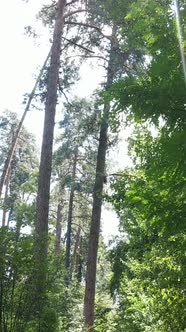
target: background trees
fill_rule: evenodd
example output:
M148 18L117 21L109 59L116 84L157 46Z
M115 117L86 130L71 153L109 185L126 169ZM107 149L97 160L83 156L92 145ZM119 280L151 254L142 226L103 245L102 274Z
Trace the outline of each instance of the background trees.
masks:
M7 177L1 202L2 219L1 236L1 268L0 325L2 331L107 331L184 331L185 327L185 194L185 94L184 78L175 23L174 7L167 1L114 1L86 1L58 2L58 10L55 2L43 7L39 14L44 24L48 25L50 33L57 25L59 34L55 30L50 63L45 69L39 83L39 89L34 97L41 105L46 102L46 114L41 164L38 171L37 153L31 136L23 127ZM111 136L120 130L122 114L125 122L125 129L132 124L134 130L128 141L129 153L134 165L111 175L107 163L107 149L113 144ZM78 77L78 67L85 61L89 62L91 58L96 69L100 63L105 69L105 77L99 87L89 99L74 96L72 85ZM100 236L101 208L104 200L111 202L120 219L120 236L112 241L111 247L107 247ZM1 152L0 157L1 171L18 124L16 116L9 112L0 117ZM61 112L56 119L59 125L55 146L52 152L56 105ZM182 29L184 33L185 4L180 0ZM37 196L37 182L39 178L39 187ZM83 297L85 301L83 311Z
M183 275L186 271L181 248L185 240L185 206L183 199L185 190L184 177L182 172L177 173L178 154L176 158L176 164L174 164L169 148L175 155L174 138L169 135L165 134L165 127L159 137L153 138L148 131L145 135L138 132L133 146L137 152L138 161L136 169L124 172L123 177L114 185L115 193L112 199L120 215L122 228L128 235L128 239L122 245L121 241L111 255L114 265L114 276L112 286L121 292L121 306L125 320L120 328L127 328L132 331L136 329L142 331L150 329L154 331L158 330L163 331L184 330L184 323L179 315L183 310L184 302L183 293L185 288ZM164 140L166 135L166 144L161 145Z
M2 206L1 214L2 222L0 235L1 237L1 258L0 262L1 268L0 282L1 302L0 322L2 331L13 331L24 330L26 325L26 320L29 314L30 305L27 298L31 295L28 283L28 278L30 274L30 269L32 269L32 236L30 232L34 224L33 216L35 212L35 196L37 180L37 171L38 163L35 155L36 151L33 138L23 127L22 129L16 151L13 157L7 178L4 198L1 202ZM7 112L0 118L1 124L1 158L3 166L10 146L12 142L12 138L17 128L18 121L15 113Z
M127 240L119 242L117 246L111 253L114 274L112 282L112 290L119 293L119 313L123 312L118 320L117 330L142 331L184 331L184 324L178 312L183 312L184 301L183 296L185 285L182 277L185 269L179 244L184 242L185 235L185 209L183 200L185 189L185 175L181 168L184 163L182 158L185 154L184 140L185 132L185 115L184 108L185 92L183 72L175 30L174 12L165 2L161 8L149 1L144 7L132 6L128 18L132 26L131 33L137 33L139 25L144 27L141 31L143 44L147 51L149 63L144 73L142 71L137 78L133 75L117 83L113 90L113 95L116 100L116 109L122 106L126 111L130 119L134 119L138 124L135 131L130 139L130 152L133 158L134 167L124 171L123 176L119 178L113 186L114 192L112 198L113 203L120 215L121 227L127 234ZM150 20L146 21L149 10L154 13ZM133 43L138 42L134 35ZM152 123L156 124L156 128L152 127Z

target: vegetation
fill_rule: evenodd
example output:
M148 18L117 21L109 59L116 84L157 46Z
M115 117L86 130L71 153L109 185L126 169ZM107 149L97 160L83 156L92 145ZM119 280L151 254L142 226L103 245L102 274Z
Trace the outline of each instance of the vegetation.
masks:
M104 332L186 332L185 296L186 286L185 276L186 272L185 256L186 236L186 112L184 69L186 2L181 0L173 5L171 1L143 0L132 0L120 1L104 0L71 1L57 0L39 10L38 17L53 35L51 49L26 106L26 113L34 100L45 112L45 118L40 163L34 139L24 126L24 115L20 123L15 113L6 110L0 117L0 169L1 173L0 230L0 332L61 332L65 331ZM78 70L84 61L98 69L101 64L105 71L105 79L89 99L74 95L72 87L79 78ZM123 130L123 117L125 130L132 126L134 130L128 139L128 153L131 158L132 166L120 169L113 174L109 167L108 150L117 143L118 132ZM105 244L104 235L100 233L102 206L104 202L111 204L119 218L119 235L109 244ZM61 111L56 138L54 138L55 114L57 105ZM176 19L175 5L180 12Z

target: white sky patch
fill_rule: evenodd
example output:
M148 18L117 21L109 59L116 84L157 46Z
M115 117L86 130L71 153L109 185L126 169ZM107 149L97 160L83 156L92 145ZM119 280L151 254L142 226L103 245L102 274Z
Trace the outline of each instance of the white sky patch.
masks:
M1 91L0 104L0 113L7 109L18 113L20 118L24 110L23 99L23 95L26 93L30 93L33 87L35 79L39 71L38 66L42 66L49 49L49 45L48 41L49 37L45 34L45 30L40 23L36 21L35 17L41 6L41 5L47 1L41 0L33 0L27 3L21 0L13 0L10 7L9 1L5 1L1 4L0 19L0 38L1 42L0 65L0 87ZM29 130L35 134L37 139L39 138L42 131L41 127L43 115L35 112L29 112L25 120L25 124ZM38 30L41 35L40 41L40 45L37 44L38 40L35 41L24 34L25 32L24 28L29 25L33 26L37 25Z

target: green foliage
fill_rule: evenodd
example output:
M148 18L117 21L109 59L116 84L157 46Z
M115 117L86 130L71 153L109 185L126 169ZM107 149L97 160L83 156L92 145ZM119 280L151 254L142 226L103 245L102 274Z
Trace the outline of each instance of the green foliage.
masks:
M104 332L113 332L115 327L116 307L113 302L109 293L109 284L112 276L110 263L108 259L108 252L105 244L103 243L101 237L98 254L97 273L97 285L95 304L95 331Z
M34 144L34 140L31 134L30 135L23 126L11 164L9 178L6 185L8 190L7 195L2 202L2 207L6 216L5 218L5 222L14 224L18 220L16 216L22 214L22 220L26 219L25 220L25 225L34 220L32 215L34 212L33 204L35 196L37 184L37 170L38 164L36 156L36 150ZM5 112L0 118L3 128L0 134L2 144L0 147L0 154L1 166L3 169L6 158L16 130L18 125L18 120L16 114L11 112ZM21 226L23 223L21 221ZM29 222L26 220L29 219Z
M125 34L136 47L142 48L146 54L146 58L143 70L137 70L136 74L130 74L122 80L116 83L111 90L111 94L116 103L115 111L121 111L125 110L130 119L134 117L136 121L149 119L157 124L160 116L164 118L170 125L174 125L179 122L180 125L185 123L185 86L181 61L174 16L169 2L164 1L158 4L157 1L143 1L145 2L138 1L132 4L131 9L125 18L128 23L128 28L130 31L123 30L123 39L125 40Z
M26 319L29 313L29 305L27 300L29 296L30 289L29 288L28 277L30 273L30 269L32 268L32 240L31 236L27 235L21 235L19 230L20 228L18 224L15 228L9 229L6 227L1 228L0 234L1 240L1 251L0 255L1 259L0 263L1 267L0 282L1 280L1 327L3 331L8 330L19 331L23 331L26 323Z
M120 305L119 316L124 318L117 321L122 331L125 327L129 331L184 331L185 313L185 300L184 296L185 282L185 255L184 250L185 244L186 216L185 194L186 190L185 158L186 151L184 143L185 131L178 129L171 131L164 127L158 136L153 138L148 131L138 131L143 128L138 128L131 140L131 146L132 152L135 157L136 166L134 170L126 170L121 179L113 184L114 192L111 199L120 216L122 230L128 234L128 239L125 243L121 241L111 253L111 259L113 263L114 275L112 282L112 292L118 290Z
M78 69L79 69L78 65L75 62L75 60L71 59L66 55L67 56L61 59L61 67L59 75L59 80L58 84L59 96L65 94L66 97L65 90L68 94L69 92L72 87L79 79ZM46 67L39 82L37 94L36 92L35 96L35 100L36 98L42 102L44 102L46 97L46 93L47 83L48 78L49 66L46 66Z
M120 227L126 236L121 240L111 252L110 257L114 272L111 284L111 290L114 297L118 298L119 304L116 331L185 331L185 301L184 297L185 287L185 255L184 251L186 226L185 193L186 176L185 169L185 88L174 17L169 1L135 1L125 18L128 23L128 31L126 27L122 30L123 40L130 45L143 50L147 55L144 69L130 74L114 84L110 90L110 97L115 103L114 112L125 111L128 121L135 121L138 125L129 140L130 155L132 156L135 167L124 171L122 177L113 184L113 194L111 200L120 217ZM151 131L146 128L150 121L159 126L163 123L163 127L158 131L151 126ZM184 10L181 17L184 23Z
M57 197L57 202L62 201L63 203L63 232L66 232L66 226L68 218L69 197L73 189L73 203L71 207L73 211L72 218L71 241L71 256L73 275L79 275L80 280L82 277L82 273L86 260L87 235L91 216L91 204L92 200L91 196L93 188L97 147L97 141L99 121L99 110L94 105L94 101L91 102L85 99L76 98L70 103L64 105L65 111L63 115L63 119L60 123L61 134L58 137L57 141L58 147L54 154L53 172L55 181L54 196ZM74 174L74 164L76 158L76 164L75 177ZM74 248L77 244L77 249Z

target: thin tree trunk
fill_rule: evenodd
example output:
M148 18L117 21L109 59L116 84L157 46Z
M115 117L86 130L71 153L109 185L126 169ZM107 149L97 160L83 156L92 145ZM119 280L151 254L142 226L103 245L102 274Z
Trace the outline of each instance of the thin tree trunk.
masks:
M38 183L38 189L36 205L36 218L34 256L35 265L34 278L34 293L36 305L36 313L39 319L39 326L42 326L42 318L46 297L46 287L47 265L48 235L48 218L49 206L50 184L52 165L53 139L54 131L56 106L57 102L57 92L59 72L60 64L61 42L64 23L64 19L63 19L66 0L58 0L57 9L57 13L54 30L52 47L51 48L50 64L48 76L46 101L45 106L45 114L41 154Z
M2 222L2 226L5 226L6 224L7 207L6 205L7 205L8 194L10 181L10 176L11 168L9 168L6 179L5 184L6 185L4 197L4 205L3 209Z
M66 248L65 261L65 265L66 269L69 269L70 265L70 258L71 240L71 231L72 223L73 209L74 191L74 185L76 173L77 160L78 152L78 147L76 146L74 153L74 160L72 174L72 182L70 194L69 203L68 213L67 230L67 235Z
M80 238L79 245L79 249L77 259L77 279L79 283L82 281L82 269L83 263L82 254L83 256L82 249L82 245L83 241L82 240L82 235Z
M56 230L55 249L54 247L55 251L55 255L57 258L60 254L61 250L61 241L62 225L62 204L60 203L58 204L57 213Z
M110 106L109 102L105 102L101 124L99 142L97 158L95 183L93 193L93 202L92 217L91 221L89 243L87 263L86 281L84 303L84 310L85 324L88 332L94 332L94 307L95 297L96 277L97 257L100 227L102 200L103 187L105 176L105 171L106 157L108 134L108 121ZM106 90L112 84L114 76L114 44L115 39L116 27L113 27L112 38L110 50L110 57L107 72L107 77Z
M9 211L7 223L7 226L8 228L11 220L13 210L12 206Z
M73 260L71 268L72 273L77 271L78 259L78 250L80 239L81 228L79 225L78 228L75 241L74 250L73 256Z
M34 97L37 86L40 80L47 63L50 56L50 51L41 69L34 86L32 91L29 96L29 98L21 119L19 123L13 139L11 145L8 155L5 161L2 173L0 180L0 197L1 199L3 187L5 183L6 178L10 167L11 163L17 144L18 140L22 127L23 123L27 113L28 112L32 101Z

